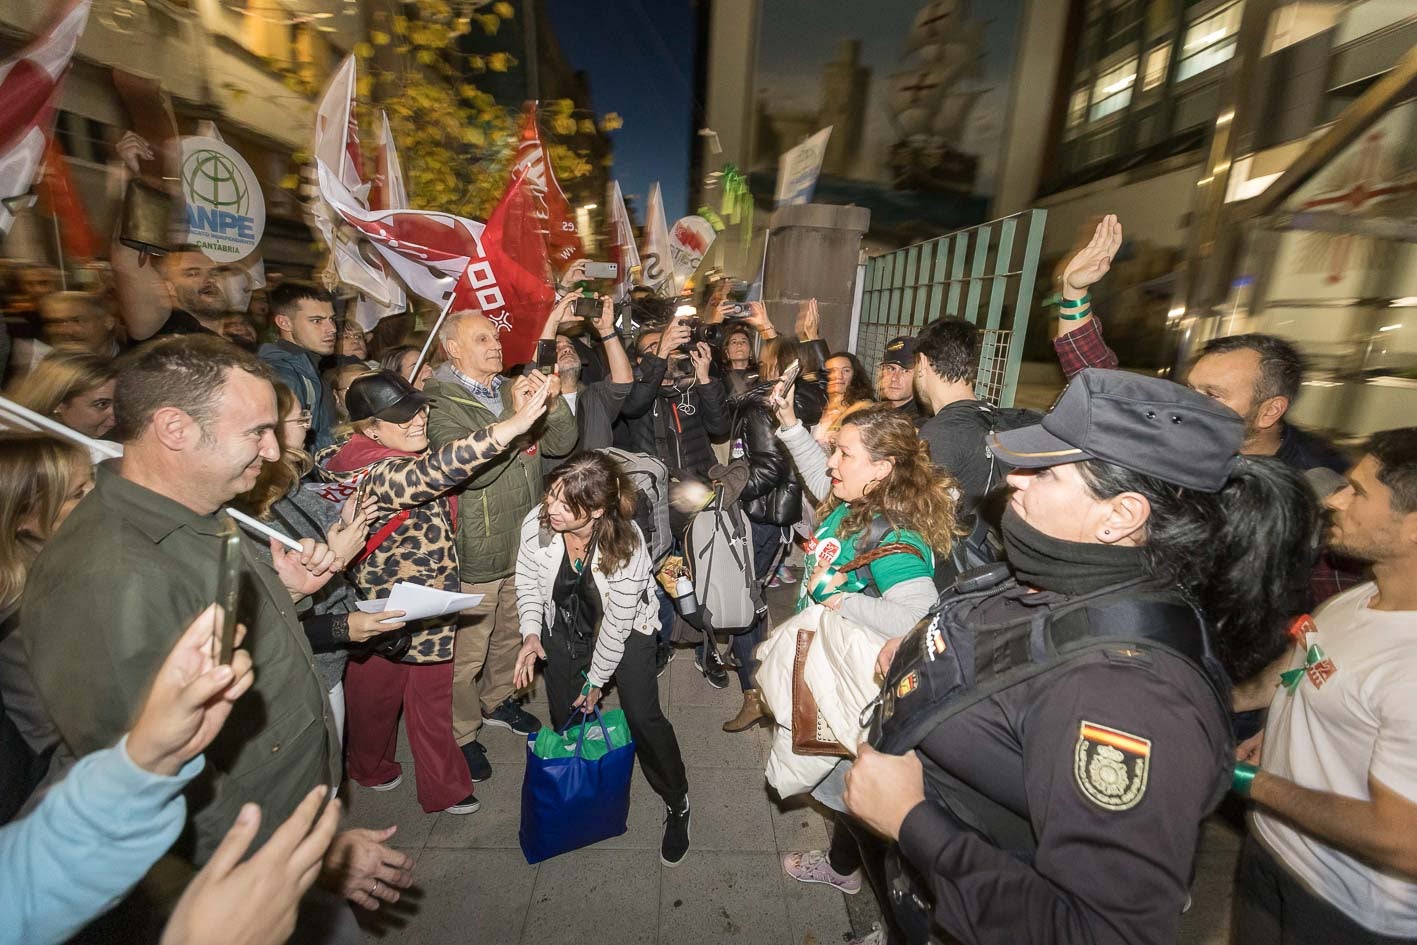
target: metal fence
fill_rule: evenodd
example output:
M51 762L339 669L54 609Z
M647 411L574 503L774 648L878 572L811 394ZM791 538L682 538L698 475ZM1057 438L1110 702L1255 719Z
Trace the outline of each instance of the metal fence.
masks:
M921 327L942 316L957 316L983 328L976 395L1000 406L1012 406L1048 211L1035 208L868 259L855 336L855 352L873 373L886 344L896 336L916 334Z

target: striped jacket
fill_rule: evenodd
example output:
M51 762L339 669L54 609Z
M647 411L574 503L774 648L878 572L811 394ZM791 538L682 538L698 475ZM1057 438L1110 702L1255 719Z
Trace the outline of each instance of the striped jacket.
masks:
M608 576L600 571L598 549L589 564L602 604L603 618L596 635L596 642L588 677L592 685L603 687L614 674L623 655L625 643L631 631L652 635L659 630L659 606L652 585L652 570L650 558L638 526L633 525L638 540L635 550L626 566ZM523 638L540 633L554 626L554 584L566 551L563 535L549 530L543 532L539 520L541 508L539 504L528 513L522 524L515 578L520 629Z

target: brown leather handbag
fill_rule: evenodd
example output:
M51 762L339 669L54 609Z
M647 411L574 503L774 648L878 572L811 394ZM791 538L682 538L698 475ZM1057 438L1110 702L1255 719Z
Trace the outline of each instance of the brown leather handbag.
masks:
M805 629L797 629L792 677L792 749L794 754L810 756L852 757L852 753L832 738L830 730L820 718L817 703L805 681L805 668L808 652L816 631ZM850 573L890 554L909 553L922 557L918 549L906 543L890 543L871 550L853 559L838 570L843 573Z

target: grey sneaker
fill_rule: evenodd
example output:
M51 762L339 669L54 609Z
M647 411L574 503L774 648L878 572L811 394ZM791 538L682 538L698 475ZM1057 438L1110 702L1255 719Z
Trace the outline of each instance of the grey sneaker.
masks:
M818 883L833 886L848 895L856 895L862 889L862 875L859 870L847 875L839 874L831 867L827 854L819 849L804 852L785 854L782 858L782 865L787 875L802 883Z

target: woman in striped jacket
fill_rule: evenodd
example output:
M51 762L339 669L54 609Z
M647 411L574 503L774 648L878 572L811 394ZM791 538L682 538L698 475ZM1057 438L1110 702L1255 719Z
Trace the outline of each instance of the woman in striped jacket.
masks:
M591 713L613 676L644 775L667 805L661 860L675 867L686 855L689 841L689 811L685 770L673 727L662 711L658 697L656 655L659 608L653 589L650 556L634 517L636 490L615 461L605 453L593 451L576 455L550 474L544 500L527 515L522 527L515 581L523 646L516 665L515 684L520 688L531 684L537 659L546 661L544 676L552 725L561 730L574 713Z

